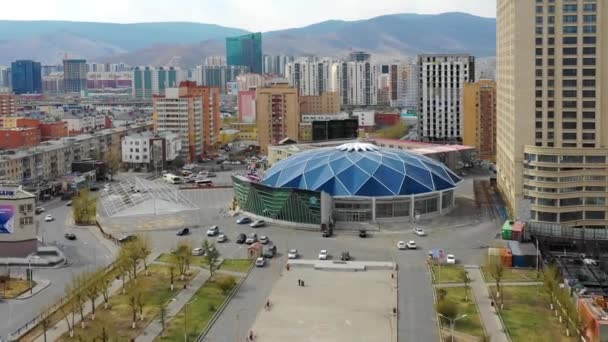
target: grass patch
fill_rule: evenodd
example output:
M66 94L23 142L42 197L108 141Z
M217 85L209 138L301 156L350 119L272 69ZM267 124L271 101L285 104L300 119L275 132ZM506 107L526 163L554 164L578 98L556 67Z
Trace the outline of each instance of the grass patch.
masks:
M434 264L430 266L433 275L432 280L433 278L433 284L446 283L458 283L462 282L459 275L464 266L458 265L443 265L439 266L439 265Z
M565 336L565 325L559 322L557 317L552 314L549 308L549 301L546 295L539 286L503 286L502 291L504 303L504 307L501 313L504 322L513 342L526 341L536 341L567 342L576 341L575 338ZM495 287L491 287L492 294L495 294Z
M541 279L537 278L537 274L536 270L532 269L516 268L505 268L502 279L503 282L529 282L542 281ZM481 270L486 280L487 281L491 282L495 281L485 266L481 266Z
M195 341L198 336L207 326L210 320L226 299L233 287L223 292L218 284L224 278L229 276L218 275L212 280L207 281L194 295L190 301L192 303L183 309L168 323L163 338L159 337L154 341L174 341L178 342L184 340L184 327L185 309L187 309L187 330L188 340Z
M254 262L254 260L252 259L225 259L222 264L220 268L221 270L237 272L246 273Z
M460 315L464 314L468 315L465 318L458 320L455 326L455 331L478 337L482 337L484 333L483 329L474 299L470 289L468 292L468 300L465 302L465 291L464 287L455 287L453 288L443 288L446 292L446 299L450 300L458 304ZM443 326L449 328L449 322L444 320L443 322Z
M101 339L104 329L107 338L111 341L128 341L138 336L147 325L150 320L159 314L160 307L164 305L182 289L184 284L191 280L196 271L191 271L189 275L184 281L180 281L179 277L175 276L175 289L170 291L170 274L168 268L163 265L151 265L149 269L149 276L144 275L143 271L138 274L139 282L137 288L142 294L144 305L144 320L137 320L136 329L132 329L132 312L129 302L130 289L123 295L119 293L110 298L110 308L106 311L102 305L97 308L94 322L89 317L85 318L85 329L81 329L78 323L76 327L74 337L70 338L67 333L61 337L59 341L77 341Z
M29 290L30 290L30 283L28 280L9 278L11 279L0 279L0 298L10 299L15 298L19 296ZM32 281L32 287L36 287L36 282Z

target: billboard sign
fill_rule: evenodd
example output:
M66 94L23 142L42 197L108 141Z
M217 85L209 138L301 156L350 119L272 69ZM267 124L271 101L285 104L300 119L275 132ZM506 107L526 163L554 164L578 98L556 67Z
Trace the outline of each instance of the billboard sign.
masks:
M14 205L6 204L0 204L0 234L12 234L14 231L14 219L16 210Z

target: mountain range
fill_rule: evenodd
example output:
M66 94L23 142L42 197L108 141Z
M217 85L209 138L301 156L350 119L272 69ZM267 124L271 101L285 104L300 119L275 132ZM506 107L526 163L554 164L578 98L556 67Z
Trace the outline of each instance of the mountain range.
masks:
M55 21L0 21L0 65L7 65L17 59L33 59L48 65L58 63L66 55L71 58L83 58L98 62L124 62L131 65L163 65L171 62L183 67L190 67L200 64L205 56L225 55L224 41L226 37L244 34L249 31L209 24L176 22L125 24ZM496 43L496 20L463 13L446 13L437 15L395 14L354 21L330 20L307 26L263 33L263 49L265 54L284 54L298 56L313 55L341 58L353 50L364 50L372 53L377 60L388 60L424 53L469 53L478 57L490 57L495 55Z

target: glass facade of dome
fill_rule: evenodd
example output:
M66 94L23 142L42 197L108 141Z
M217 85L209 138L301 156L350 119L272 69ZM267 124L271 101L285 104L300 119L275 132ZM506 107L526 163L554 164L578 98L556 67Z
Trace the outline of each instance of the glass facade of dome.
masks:
M264 185L281 188L292 188L326 192L333 196L339 196L382 197L415 195L453 189L461 179L441 163L427 157L401 150L391 149L382 149L374 145L363 143L352 143L333 148L318 149L297 154L277 163L267 171L262 181Z

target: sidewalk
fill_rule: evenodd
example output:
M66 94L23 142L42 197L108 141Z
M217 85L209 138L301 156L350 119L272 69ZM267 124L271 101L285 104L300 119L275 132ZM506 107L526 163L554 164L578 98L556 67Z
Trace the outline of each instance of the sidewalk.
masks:
M504 331L501 321L496 312L494 307L491 304L490 294L487 286L483 278L479 267L466 267L467 270L471 279L471 289L477 303L479 311L479 315L487 332L490 337L492 342L507 342L509 341Z
M33 287L32 291L27 291L22 294L14 299L19 300L29 299L45 289L51 284L51 281L44 279L38 279L34 278L35 283L37 284Z
M203 286L210 276L209 271L203 268L199 268L199 272L190 283L187 288L180 291L168 305L166 309L165 324L178 314L183 307L188 303L199 288ZM136 342L150 342L154 341L156 337L160 335L162 331L162 325L159 318L156 318L145 328L142 334L135 339Z

